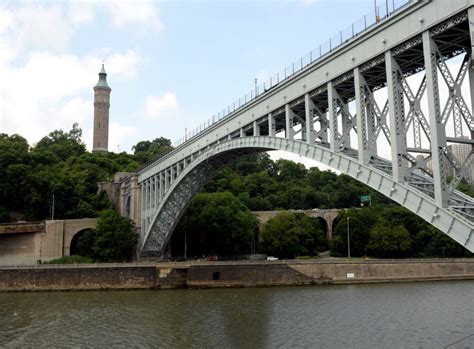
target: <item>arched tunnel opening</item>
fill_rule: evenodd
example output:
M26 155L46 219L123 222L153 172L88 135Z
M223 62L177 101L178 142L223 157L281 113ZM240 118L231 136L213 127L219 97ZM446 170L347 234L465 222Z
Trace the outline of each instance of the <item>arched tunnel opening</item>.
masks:
M74 235L71 241L70 248L70 256L76 255L85 257L90 255L91 253L92 240L90 238L90 233L93 229L83 229Z
M321 228L323 229L325 236L327 240L330 240L331 236L329 236L329 227L327 221L322 217L317 217L317 219Z

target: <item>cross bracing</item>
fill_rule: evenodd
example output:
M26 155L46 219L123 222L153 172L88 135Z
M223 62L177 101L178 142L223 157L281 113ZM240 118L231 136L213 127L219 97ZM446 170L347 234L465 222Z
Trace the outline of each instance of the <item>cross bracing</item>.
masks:
M474 9L468 0L452 0L449 6L442 0L415 2L379 26L263 95L233 115L212 125L197 136L181 145L141 171L139 177L143 192L141 238L142 254L161 256L176 224L195 193L223 166L246 154L271 150L284 150L315 160L352 177L388 196L435 226L471 251L474 251L474 200L455 189L461 181L472 179L473 150L462 162L452 154L452 146L459 144L474 146L474 120L473 116L474 74L471 31L474 20ZM447 166L454 170L454 176L448 178Z

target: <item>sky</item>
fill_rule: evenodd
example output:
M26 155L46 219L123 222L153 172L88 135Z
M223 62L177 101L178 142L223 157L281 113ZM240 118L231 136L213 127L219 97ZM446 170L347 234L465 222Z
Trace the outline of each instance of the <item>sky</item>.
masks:
M260 81L274 74L373 10L374 0L303 0L269 1L265 0L205 1L184 0L176 1L9 1L1 0L0 5L0 133L20 134L33 145L54 129L70 130L76 121L83 130L83 140L90 151L92 142L93 106L93 87L97 82L101 64L105 64L108 83L112 89L110 115L109 150L115 152L128 151L139 141L165 137L174 141L183 136L185 130L194 128L252 89L255 77Z

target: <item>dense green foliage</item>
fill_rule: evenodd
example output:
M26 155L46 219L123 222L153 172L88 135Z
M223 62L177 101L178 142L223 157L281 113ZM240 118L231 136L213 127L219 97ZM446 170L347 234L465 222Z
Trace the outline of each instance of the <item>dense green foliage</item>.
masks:
M75 246L70 248L74 248L77 254L90 258L97 262L121 262L131 260L137 242L138 236L135 232L133 222L129 219L118 215L115 210L108 209L101 212L98 219L96 228L85 232L79 237Z
M204 191L209 192L231 192L253 211L260 211L280 209L347 208L360 206L360 196L370 194L373 203L386 204L392 202L382 195L346 175L338 175L330 171L321 171L317 168L306 169L303 165L287 160L272 161L267 153L262 155L251 156L238 161L234 164L223 169L217 177L205 186Z
M0 223L18 220L40 220L51 217L52 203L54 194L54 215L56 219L71 218L96 217L101 210L111 207L107 198L103 195L97 195L97 183L103 181L110 181L114 173L121 172L135 171L140 165L154 156L170 149L170 141L163 138L158 138L151 142L147 141L139 142L134 148L135 154L131 155L124 152L118 154L112 153L91 153L86 151L85 146L81 139L82 131L75 123L69 132L57 130L42 138L35 146L31 147L24 138L18 135L12 135L0 134Z
M172 149L170 140L162 137L161 137L151 141L142 141L136 144L132 149L134 152L135 159L140 163L143 164L151 160L156 157L158 157L166 153Z
M382 195L348 176L315 168L307 169L301 164L286 160L272 161L267 153L243 158L226 167L211 181L207 184L189 207L178 226L174 237L178 242L172 245L182 256L185 231L189 244L189 254L238 254L263 251L283 257L303 255L315 255L325 247L315 222L292 214L291 218L275 220L261 237L256 236L256 220L250 211L292 209L359 208L361 195L370 195L372 207L362 209L351 209L339 218L331 245L332 254L345 256L347 252L347 217L350 217L351 251L353 256L405 257L450 257L470 255L464 248L413 214L397 205ZM70 131L55 130L31 147L22 136L0 134L0 223L18 220L41 220L51 217L52 200L54 195L54 214L56 219L69 218L96 217L102 211L110 212L103 219L110 229L84 233L76 245L76 251L97 260L123 260L129 258L129 253L117 252L123 247L126 251L135 241L125 239L127 246L108 248L115 236L130 228L129 224L111 216L112 205L104 193L97 195L97 182L110 181L115 172L134 171L146 162L171 150L170 141L163 137L137 143L133 148L134 154L96 153L87 152L81 138L82 132L75 123ZM474 187L463 182L458 189L474 197ZM301 247L295 247L295 240Z
M39 141L34 147L30 147L23 137L16 135L9 136L5 134L0 134L0 222L7 222L11 220L41 220L51 216L52 203L54 194L55 218L71 218L94 217L103 209L110 207L110 203L106 197L97 195L97 182L109 180L114 173L120 171L130 171L136 169L139 165L132 155L124 153L119 154L109 153L98 154L86 152L85 147L80 138L82 132L75 124L70 132L54 131Z
M302 213L287 211L283 211L272 218L267 222L261 236L261 248L265 253L281 258L294 258L298 256L318 256L318 252L327 250L328 245L324 232L321 228L317 219L306 215Z
M84 264L93 263L93 261L91 258L82 256L74 255L70 256L65 256L60 258L54 259L46 263L49 264Z
M183 255L184 235L186 233L187 244L189 248L187 252L189 256L212 255L239 255L251 253L256 240L256 235L258 231L258 223L254 214L231 193L227 192L221 193L202 193L197 195L192 202L175 230L172 246L175 250L175 254Z
M423 257L468 257L473 256L466 249L408 210L397 205L359 209L352 209L340 215L334 231L334 236L331 242L331 253L335 256L347 256L347 218L349 218L350 242L351 256L359 257L366 256L388 258Z

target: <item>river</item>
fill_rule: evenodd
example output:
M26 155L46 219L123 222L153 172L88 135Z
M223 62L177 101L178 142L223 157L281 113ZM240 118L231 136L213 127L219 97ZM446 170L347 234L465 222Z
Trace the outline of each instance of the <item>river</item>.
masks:
M0 293L0 347L13 348L85 347L103 348L107 347L122 348L156 347L165 348L421 348L474 348L474 281L459 282L414 283L394 284L321 286L303 287L149 291L58 292Z

